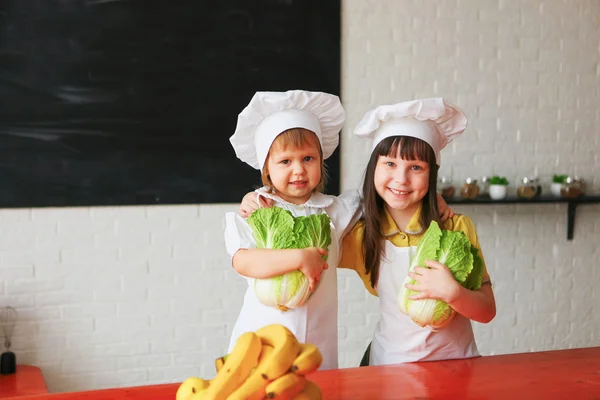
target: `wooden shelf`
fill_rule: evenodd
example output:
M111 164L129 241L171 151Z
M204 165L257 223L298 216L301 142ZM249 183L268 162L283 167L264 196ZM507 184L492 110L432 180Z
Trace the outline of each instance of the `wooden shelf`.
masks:
M449 198L445 199L448 204L468 205L513 204L529 204L552 203L567 203L567 216L568 220L567 231L567 240L573 240L574 224L576 211L576 207L581 204L600 203L600 195L586 195L573 198L560 198L552 196L541 196L530 199L526 199L515 196L508 196L507 198L500 200L493 200L482 196L472 200L465 199L458 197Z

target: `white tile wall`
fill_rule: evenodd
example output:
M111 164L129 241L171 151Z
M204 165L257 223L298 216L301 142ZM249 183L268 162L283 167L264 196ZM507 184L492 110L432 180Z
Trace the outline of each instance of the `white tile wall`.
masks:
M16 306L20 317L12 346L20 362L41 366L51 392L182 381L189 375L213 376L213 360L225 351L246 284L232 272L222 239L223 213L237 209L236 205L118 207L0 210L0 305ZM600 100L600 3L595 0L441 0L344 0L343 5L342 94L349 118L343 134L342 181L344 189L358 187L368 155L364 145L350 136L352 128L367 110L379 104L429 96L444 96L462 107L471 119L466 133L443 151L442 173L460 180L468 176L503 174L513 182L522 175L536 174L546 179L556 172L585 176L591 192L600 192L600 140L598 135ZM600 304L600 268L600 205L585 205L578 207L574 241L566 241L566 205L459 206L456 211L468 214L475 221L497 297L498 315L491 324L474 326L482 354L495 354L600 345L600 321L593 305ZM352 272L340 271L340 350L342 367L356 366L377 320L376 299L368 295Z

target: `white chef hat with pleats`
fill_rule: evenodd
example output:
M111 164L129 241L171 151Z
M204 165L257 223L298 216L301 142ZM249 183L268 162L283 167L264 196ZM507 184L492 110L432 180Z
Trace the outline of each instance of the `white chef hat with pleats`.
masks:
M284 92L257 92L246 107L239 113L236 129L230 140L237 157L256 169L262 170L271 145L278 135L289 129L296 128L304 128L315 133L321 145L324 159L330 157L339 144L339 133L345 121L345 112L338 96L322 92L315 92L300 90L292 90Z
M467 117L459 108L446 102L443 98L427 98L403 102L391 105L383 105L367 112L363 118L352 132L357 136L372 139L372 150L385 138L393 136L408 136L418 138L426 142L433 148L436 158L436 163L440 166L440 151L456 137L464 132L467 125Z

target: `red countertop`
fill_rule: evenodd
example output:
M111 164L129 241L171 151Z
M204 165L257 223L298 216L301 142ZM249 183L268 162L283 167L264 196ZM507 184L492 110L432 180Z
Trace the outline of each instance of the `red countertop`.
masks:
M435 399L511 399L600 399L600 347L481 357L470 359L405 364L389 366L342 369L316 372L309 377L322 388L324 399ZM20 397L17 400L62 400L81 399L92 400L127 399L174 399L179 383L149 386Z
M35 395L48 393L47 387L40 368L28 365L17 365L17 372L13 374L3 375L0 374L0 399L11 398L17 396Z

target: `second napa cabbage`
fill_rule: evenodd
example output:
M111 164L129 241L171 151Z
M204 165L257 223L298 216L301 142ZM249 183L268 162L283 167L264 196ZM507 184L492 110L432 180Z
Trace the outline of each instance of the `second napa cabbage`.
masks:
M298 249L312 247L327 249L331 243L330 219L325 213L316 215L294 217L290 212L279 207L257 209L247 220L252 230L258 248L281 249ZM254 292L261 303L284 311L304 305L311 295L308 279L301 271L297 270L276 277L265 279L256 279L254 283ZM327 261L327 256L322 257Z
M432 221L420 242L411 260L409 272L413 272L416 266L425 266L424 260L435 260L447 266L457 281L464 287L471 290L476 290L480 288L484 269L484 264L477 248L472 245L463 231L456 231L442 230L436 222ZM455 311L446 303L440 300L429 299L417 300L411 300L407 297L418 292L407 289L405 284L415 284L415 280L407 276L401 287L398 297L398 303L401 311L410 316L413 321L423 327L428 327L432 329L440 329L447 325L455 315Z

